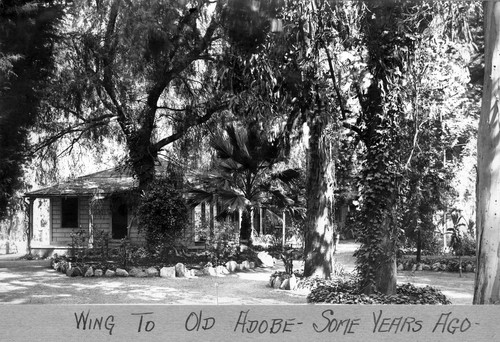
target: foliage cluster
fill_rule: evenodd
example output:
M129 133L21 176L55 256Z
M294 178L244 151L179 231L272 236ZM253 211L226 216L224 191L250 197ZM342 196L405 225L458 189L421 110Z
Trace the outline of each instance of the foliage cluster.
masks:
M308 303L348 304L412 304L416 305L427 304L451 304L451 302L438 290L430 286L422 287L418 287L409 283L397 286L396 294L392 295L387 295L375 292L369 295L359 293L358 285L356 281L348 280L335 280L326 285L322 285L318 286L311 291L307 298Z
M442 256L423 256L420 265L427 265L431 267L436 264L440 264L440 271L455 272L459 272L460 264L462 268L462 271L466 271L467 267L470 267L471 270L476 270L476 265L477 261L475 257L471 256L463 256L460 261L456 256L450 256L446 257ZM398 260L398 264L402 264L405 270L412 270L413 265L417 264L414 258L410 257L403 257Z
M223 265L227 261L236 259L239 253L238 232L235 228L235 225L227 222L221 222L215 231L213 238L209 239L208 244L208 251L213 264L216 265Z
M71 240L69 244L69 260L75 262L84 263L87 261L98 261L105 263L109 260L113 260L124 267L141 259L147 257L146 250L142 247L131 245L130 241L125 238L120 240L119 246L114 248L110 248L109 243L109 232L98 230L93 233L93 243L91 247L89 245L89 236L88 231L81 229L80 230L74 231L70 234Z
M438 234L434 234L434 226L432 230L426 230L421 232L420 237L418 237L418 231L414 232L412 228L407 229L412 232L405 234L405 238L401 241L399 249L397 254L398 258L405 255L412 256L417 254L418 248L417 249L419 242L421 247L420 252L421 257L428 255L439 255L443 254L443 238Z
M143 192L137 211L139 227L139 231L144 234L148 251L153 255L159 255L166 252L175 245L177 239L182 236L189 222L188 211L185 200L181 192L183 181L181 177L174 172L156 179L151 183L147 191Z
M20 0L18 1L3 1L0 5L0 152L0 220L13 215L15 210L22 209L22 197L16 192L27 186L23 177L25 171L23 167L28 160L29 152L28 140L30 129L40 115L39 104L44 100L40 92L47 86L54 67L53 46L57 36L57 26L63 15L61 4L45 0L36 1Z

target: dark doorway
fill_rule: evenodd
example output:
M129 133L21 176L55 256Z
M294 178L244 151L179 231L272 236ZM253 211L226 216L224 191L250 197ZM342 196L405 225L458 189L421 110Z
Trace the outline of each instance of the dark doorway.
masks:
M121 239L127 237L128 217L128 211L126 203L122 200L118 199L115 199L112 208L112 239Z

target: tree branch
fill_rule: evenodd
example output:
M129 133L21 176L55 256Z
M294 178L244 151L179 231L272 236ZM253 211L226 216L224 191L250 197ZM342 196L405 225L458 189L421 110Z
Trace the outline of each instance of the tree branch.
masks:
M115 28L121 1L119 0L114 0L111 6L108 24L106 30L104 44L104 51L106 51L103 57L104 70L103 77L103 86L110 99L118 118L119 123L123 131L128 135L130 131L126 123L127 119L123 109L117 98L113 83L113 67L117 43L116 40L113 41L115 33ZM111 105L104 102L103 103L106 107ZM110 110L113 112L112 108L107 108Z
M55 134L45 139L33 147L30 152L32 155L35 154L41 150L50 146L65 136L80 132L79 136L72 140L72 145L76 143L87 132L93 129L98 127L105 126L109 123L109 119L116 117L115 115L107 114L96 118L89 119L82 123L65 128L60 130Z
M363 133L363 131L359 127L346 122L342 122L342 126L346 128L350 129L355 132L359 135L361 136Z
M196 120L190 122L182 127L176 132L168 137L160 140L155 144L154 143L154 148L158 151L163 147L181 138L190 128L204 123L208 121L215 113L228 108L230 102L226 102L206 109L205 115L197 117Z

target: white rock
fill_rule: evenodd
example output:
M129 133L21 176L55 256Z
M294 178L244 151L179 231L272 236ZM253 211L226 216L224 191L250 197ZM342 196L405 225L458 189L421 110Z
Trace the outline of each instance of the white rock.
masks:
M116 276L123 277L128 277L129 275L129 274L125 269L117 268L115 272Z
M177 263L175 266L175 271L176 277L185 277L187 272L187 270L184 264L182 263Z
M146 269L146 273L148 277L155 277L159 275L159 270L154 267L148 267L150 268Z
M129 273L129 276L133 277L144 278L142 277L147 277L148 275L144 270L136 267L134 267L130 269L128 273Z
M283 279L285 280L281 283L280 288L281 289L286 290L290 290L290 280L288 277L287 279Z
M214 267L205 267L203 270L204 274L212 276L216 276L217 275L216 271Z
M169 278L176 278L176 271L175 267L162 267L160 270L160 277Z
M238 263L237 265L236 261L231 261L233 260L226 262L226 267L229 272L232 273L236 272Z
M218 265L216 269L216 273L219 275L226 275L230 273L226 267L221 265Z
M257 256L262 263L262 266L265 267L273 267L274 265L274 261L273 257L266 252L264 251L262 251L258 253Z
M94 271L92 267L89 267L86 272L84 276L85 277L93 277L94 275Z
M281 278L282 277L277 276L279 277L276 277L273 283L273 287L274 289L278 289L280 288L283 281Z
M294 274L290 277L289 281L290 286L290 290L296 290L297 286L297 279L295 275Z
M251 263L247 260L246 260L241 263L241 267L244 269L251 269L250 264Z

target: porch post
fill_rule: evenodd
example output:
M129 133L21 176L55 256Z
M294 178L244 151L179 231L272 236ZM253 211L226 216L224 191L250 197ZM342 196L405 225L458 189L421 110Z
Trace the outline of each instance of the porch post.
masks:
M89 209L88 212L89 218L88 235L89 237L88 242L88 246L89 248L93 248L93 242L94 238L93 231L93 220L92 201L92 197L88 197L88 205Z
M212 200L210 204L210 234L210 240L212 240L215 234L215 209L216 201L214 200Z
M242 216L242 209L239 209L238 212L238 225L237 227L239 232L241 230Z
M252 206L250 209L250 231L251 229L250 239L253 240L254 238L254 221L254 209Z
M263 234L263 226L262 222L263 224L262 214L263 212L262 207L259 203L259 233L261 237Z
M195 240L196 223L195 220L195 212L196 208L192 208L190 211L190 215L189 219L191 222L191 231L190 233L191 235L189 243L192 244Z
M283 217L282 222L283 220L282 229L282 244L283 250L285 247L285 241L286 225L286 214L284 209L283 211Z
M31 197L29 197L28 202L29 200L28 213L28 218L27 239L27 253L31 255L31 241L33 237L34 223L34 204L35 198Z

